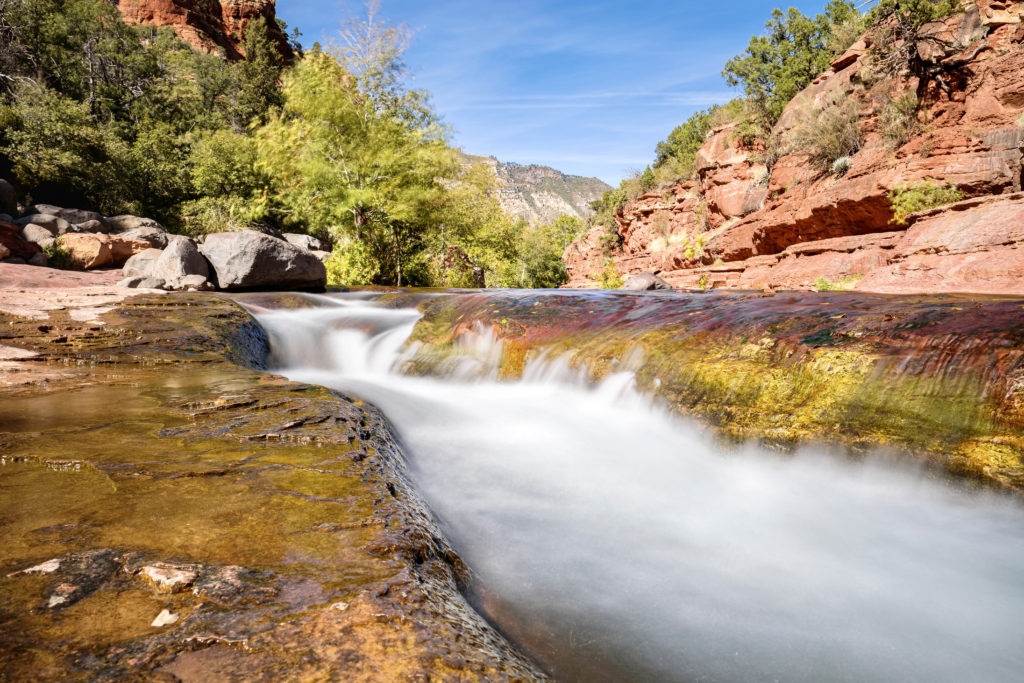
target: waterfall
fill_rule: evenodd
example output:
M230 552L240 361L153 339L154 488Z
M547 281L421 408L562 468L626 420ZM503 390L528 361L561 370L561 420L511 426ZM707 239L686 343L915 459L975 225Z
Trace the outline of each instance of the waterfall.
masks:
M1024 512L1014 498L962 489L880 456L856 462L812 448L787 456L750 446L724 452L700 426L679 417L636 389L629 359L603 381L595 384L561 358L545 355L529 360L521 381L498 380L501 344L481 326L472 326L429 378L404 372L418 347L407 342L420 315L415 308L391 308L364 294L319 297L314 308L257 312L269 334L277 371L299 381L341 389L378 405L396 427L408 450L415 481L477 579L472 589L477 607L561 680L781 681L1016 681L1024 667Z

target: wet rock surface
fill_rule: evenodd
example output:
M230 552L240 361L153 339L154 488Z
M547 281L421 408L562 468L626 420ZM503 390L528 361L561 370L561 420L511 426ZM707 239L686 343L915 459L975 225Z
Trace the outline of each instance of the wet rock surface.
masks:
M500 375L518 378L529 358L565 356L595 379L620 370L635 371L639 387L681 412L711 424L726 443L756 440L784 451L809 443L839 444L854 456L879 450L933 466L936 477L947 474L1020 491L1024 487L1024 301L1018 298L947 296L889 296L858 293L757 293L591 292L555 295L523 292L493 292L433 298L420 305L424 314L411 339L424 344L405 370L427 375L470 346L458 343L461 337L489 330L503 342Z
M258 372L268 349L261 328L233 302L213 295L139 295L100 310L97 297L66 298L52 308L32 311L5 293L0 299L0 344L4 376L14 378L0 398L0 487L4 492L4 514L0 522L0 670L9 680L162 679L524 680L544 677L468 606L457 588L471 579L404 475L404 459L383 418L368 406L324 389L297 384Z

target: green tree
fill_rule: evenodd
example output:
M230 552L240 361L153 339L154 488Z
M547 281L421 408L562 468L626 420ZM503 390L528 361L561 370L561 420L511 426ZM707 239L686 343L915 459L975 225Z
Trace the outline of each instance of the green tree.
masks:
M568 282L568 275L563 257L566 247L583 231L583 223L579 218L563 215L551 223L535 227L526 231L521 248L521 256L523 264L523 286L533 288L556 288Z
M269 112L283 103L283 97L278 85L283 66L281 55L271 38L265 17L259 16L247 26L242 45L245 56L244 60L238 63L239 79L239 88L236 108L238 121L244 126L255 120L264 123Z
M333 56L312 51L284 79L285 106L281 112L256 134L261 167L273 177L285 212L289 220L366 242L381 265L381 280L402 285L404 264L420 247L426 232L432 228L438 208L443 205L446 189L442 179L452 177L457 169L454 153L446 146L442 129L426 111L411 117L399 111L377 110L377 102L361 93L355 80ZM409 125L414 118L425 122L421 125ZM403 106L410 106L410 100L402 100Z
M697 112L671 132L665 141L658 143L656 150L655 168L660 168L671 162L675 164L680 177L690 177L693 173L696 152L706 139L711 129L711 116L718 107L718 104L710 108Z
M786 13L779 9L773 10L771 19L767 22L765 35L753 37L744 53L729 60L722 73L728 85L742 87L754 110L756 122L765 132L775 123L786 104L818 75L826 69L840 47L831 41L834 27L843 25L857 14L852 3L842 0L832 0L822 13L812 18L791 7Z

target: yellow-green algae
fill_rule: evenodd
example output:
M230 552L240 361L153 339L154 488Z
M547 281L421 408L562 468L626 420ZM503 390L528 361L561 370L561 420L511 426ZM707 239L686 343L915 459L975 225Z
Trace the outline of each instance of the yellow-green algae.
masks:
M510 292L487 295L456 295L426 302L411 340L422 345L407 369L427 374L443 359L459 352L455 339L481 323L503 341L500 377L520 377L525 362L541 353L565 356L596 379L625 366L636 370L639 387L660 397L680 412L708 422L726 439L738 441L753 439L788 448L813 441L837 444L859 451L881 448L916 455L955 473L1019 489L1024 485L1024 383L1014 379L1024 374L1024 322L1019 301L990 297L888 297L858 294L711 295L574 293L549 296Z
M0 342L36 352L27 362L40 378L0 394L0 472L0 680L66 680L138 677L150 679L261 678L373 680L410 678L464 680L543 678L542 674L472 612L455 589L466 571L441 537L402 472L402 459L382 418L367 407L321 388L298 385L228 361L258 366L266 345L254 321L232 302L209 295L137 298L105 316L105 326L77 322L62 310L45 323L0 314ZM139 576L141 567L163 562L195 573L195 584L183 592L161 593ZM149 625L163 608L179 616L176 624L160 628ZM20 572L50 559L61 560L52 574ZM52 605L55 596L72 595L68 603Z

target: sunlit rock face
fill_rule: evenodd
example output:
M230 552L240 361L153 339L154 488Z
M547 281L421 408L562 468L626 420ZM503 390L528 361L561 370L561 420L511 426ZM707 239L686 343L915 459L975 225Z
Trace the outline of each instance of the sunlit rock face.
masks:
M172 28L179 37L196 48L207 50L223 50L227 59L236 60L245 57L241 46L246 27L258 16L266 17L271 37L277 44L282 56L288 59L292 58L292 49L276 22L275 0L129 0L118 0L118 8L127 21Z
M933 82L923 89L916 133L895 146L884 137L884 114L887 101L918 90L918 79L898 79L878 85L868 57L868 36L856 43L787 106L772 134L784 142L803 122L830 102L849 103L856 110L863 135L862 146L837 173L814 168L800 148L784 148L769 170L764 164L766 150L748 146L732 125L715 129L697 154L696 179L641 196L625 206L616 218L622 247L611 256L621 275L651 271L678 287L810 289L823 279L863 291L1024 293L1024 246L1012 228L996 241L984 226L992 215L1003 227L1024 221L1024 206L1020 199L1024 137L1024 25L1020 24L1022 3L981 0L967 11L935 23L930 30L948 46L932 58L961 65L947 78L950 94ZM928 180L955 184L971 204L956 204L924 216L911 215L906 224L895 224L888 194L895 188ZM606 266L606 253L587 248L588 235L566 251L571 287L595 286ZM926 257L919 249L921 231L938 237Z

